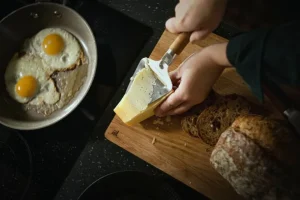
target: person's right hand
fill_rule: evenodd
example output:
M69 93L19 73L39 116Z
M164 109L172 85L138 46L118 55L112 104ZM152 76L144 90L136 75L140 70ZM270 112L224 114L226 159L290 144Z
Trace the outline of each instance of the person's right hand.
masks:
M225 11L227 3L227 0L180 0L175 9L175 17L171 18L166 22L166 26L167 30L173 33L188 32L192 32L190 39L191 42L198 40L203 39L216 29L221 21Z
M227 58L226 53L227 43L220 43L205 48L199 52L192 55L183 62L180 67L170 73L170 77L172 81L175 91L163 102L155 109L155 115L161 117L169 115L178 115L183 113L187 111L192 107L200 103L205 100L211 90L212 87L223 71L226 67L232 67L229 61Z

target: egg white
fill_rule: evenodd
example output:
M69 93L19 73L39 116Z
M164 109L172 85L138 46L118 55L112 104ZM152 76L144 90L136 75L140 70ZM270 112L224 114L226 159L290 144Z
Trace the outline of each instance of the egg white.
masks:
M60 97L60 93L58 92L57 91L54 81L51 79L49 79L40 89L39 93L36 95L37 96L28 103L31 105L40 105L47 104L51 105L56 103L59 101Z
M75 37L73 35L66 31L60 28L47 28L42 30L35 35L25 43L24 47L23 47L25 52L35 55L37 55L42 58L42 60L46 66L49 66L54 70L62 71L68 69L72 68L78 61L80 58L82 51L79 43ZM62 51L56 55L47 55L44 51L42 47L42 44L45 37L49 35L50 34L56 34L60 35L63 39L64 43L64 47Z
M46 92L41 92L44 87L48 84L50 77L51 72L48 68L44 66L42 61L39 57L35 57L30 55L26 55L19 57L19 55L15 54L9 63L6 69L5 74L5 82L6 88L10 96L15 100L20 103L27 103L37 97L43 95L39 98L47 99L51 96L56 97L58 92L53 90L49 90ZM30 98L24 98L19 96L16 91L16 85L19 79L24 76L31 76L35 77L38 83L35 96ZM56 98L47 102L57 102ZM52 94L47 94L47 92Z

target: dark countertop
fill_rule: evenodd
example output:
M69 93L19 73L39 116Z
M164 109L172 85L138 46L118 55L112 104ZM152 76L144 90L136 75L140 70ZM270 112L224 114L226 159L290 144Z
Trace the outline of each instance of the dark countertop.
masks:
M50 141L50 143L47 142L39 144L42 146L34 148L47 150L48 149L58 150L65 149L68 154L72 154L81 150L81 148L77 148L76 141L81 139L86 140L89 138L87 143L83 149L75 164L67 177L63 183L55 198L56 200L69 199L77 199L82 192L92 183L103 176L117 171L128 170L136 170L144 172L153 176L158 179L163 179L176 188L177 192L184 196L195 196L199 199L205 198L200 194L184 185L152 166L110 142L104 138L104 133L107 127L114 116L113 109L122 97L128 84L129 78L135 69L135 67L141 58L150 55L153 49L164 30L165 21L170 17L174 15L174 10L177 0L167 0L163 1L159 0L97 0L152 28L154 32L152 37L148 41L133 64L125 79L112 99L91 135L89 130L84 130L84 125L81 127L83 134L76 136L72 139L67 139L71 134L65 135L63 141L56 142L56 136L62 133L55 134L49 138L45 138L41 133L40 139L46 141ZM238 32L235 30L225 24L222 24L215 32L227 38ZM37 191L40 193L47 192L47 188L52 186L51 180L48 181L44 180L45 185L43 191ZM42 163L45 162L41 152L33 156ZM49 163L47 174L55 165L55 163ZM31 140L37 140L34 135L27 137ZM69 159L61 155L56 155L62 159ZM40 179L44 179L45 175L40 175ZM35 199L33 193L30 199ZM47 198L52 199L52 194ZM47 148L47 144L51 146L51 148ZM74 117L77 117L75 112Z
M129 80L129 78L135 69L135 67L141 58L150 55L153 49L164 30L165 26L165 21L170 17L174 15L174 8L177 2L176 0L167 0L163 1L159 0L144 1L138 0L97 0L131 17L132 18L149 26L154 29L154 34L145 46L143 50L136 59L121 86L115 94L114 96L102 117L99 121L93 133L70 173L63 184L56 196L55 200L72 199L77 199L82 192L92 183L103 176L117 171L128 170L138 170L152 175L159 179L165 180L177 189L182 196L197 196L199 200L205 197L190 188L185 186L159 170L133 155L117 146L104 138L104 133L114 115L113 109L122 97ZM238 32L225 24L221 24L220 28L216 30L216 33L227 38Z

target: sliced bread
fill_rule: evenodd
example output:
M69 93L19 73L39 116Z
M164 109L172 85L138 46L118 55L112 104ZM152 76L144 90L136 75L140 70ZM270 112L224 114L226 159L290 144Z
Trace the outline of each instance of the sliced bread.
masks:
M183 114L183 118L181 120L181 126L183 131L189 134L194 137L198 137L199 139L199 133L197 125L197 120L200 113L205 109L211 105L215 102L219 95L212 90L209 95L203 102L192 107L190 110Z
M192 116L187 116L182 119L181 122L181 126L184 132L188 133L192 136L195 137L199 137L199 133L198 129L197 124L198 115L190 115Z
M222 132L224 132L233 122L238 116L250 113L251 106L249 102L243 97L236 94L231 94L225 96L219 97L217 101L212 105L205 109L199 116L197 120L198 133L201 139L206 143L212 146L216 144Z
M209 106L214 104L216 100L220 98L220 95L218 94L213 90L211 90L211 91L206 99L201 103L194 106L189 110L185 113L183 114L184 118L186 116L198 115L205 109Z

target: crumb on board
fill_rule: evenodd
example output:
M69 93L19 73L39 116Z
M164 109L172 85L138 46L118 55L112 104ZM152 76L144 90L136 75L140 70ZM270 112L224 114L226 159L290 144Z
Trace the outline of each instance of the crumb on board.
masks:
M187 143L185 143L184 145L186 148L187 144Z
M165 118L166 122L171 122L171 116L166 116L166 120Z
M189 182L190 186L192 183L190 180Z
M154 125L159 124L160 125L164 125L164 123L161 118L158 118L154 120L153 123Z
M154 137L153 136L152 144L154 144L156 142L156 138Z

